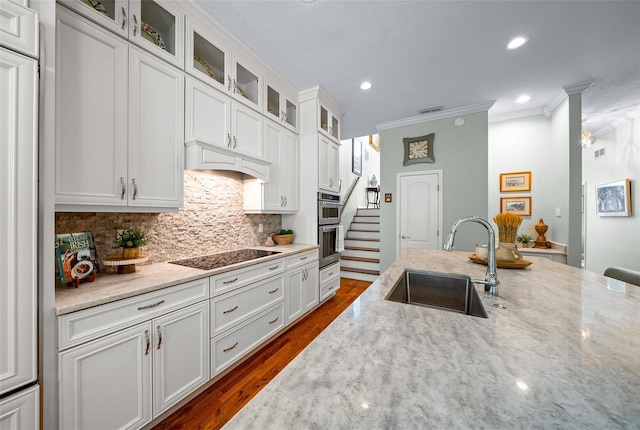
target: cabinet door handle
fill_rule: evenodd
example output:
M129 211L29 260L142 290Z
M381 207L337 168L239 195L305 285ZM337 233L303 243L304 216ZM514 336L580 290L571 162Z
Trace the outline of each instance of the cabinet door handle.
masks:
M238 278L234 278L234 279L228 281L224 281L223 284L230 284L235 282L239 279Z
M126 17L126 12L124 7L121 7L122 18L121 29L124 30L125 28L127 16Z
M158 336L158 340L157 349L159 350L161 346L163 339L161 328L159 325L157 328Z
M134 13L133 17L134 23L134 27L133 36L135 36L137 35L138 25L137 17Z
M230 309L223 311L223 315L224 314L230 313L238 309L238 305L236 305L236 306Z
M120 177L121 187L121 200L124 200L126 192L126 187L124 179L124 177Z
M166 300L161 300L153 304L142 306L141 306L136 309L141 310L148 309L156 307L164 303L165 301Z
M237 143L237 139L235 135L233 137L233 149L236 149Z
M145 331L146 347L144 356L148 355L150 347L150 341L149 332L150 331L146 330Z
M279 289L280 288L275 288L275 289L268 292L270 294L272 294L278 291Z
M274 266L269 268L270 271L275 270L279 268L279 265Z
M227 133L227 141L228 139L227 147L230 148L231 148L231 138L230 133Z
M238 343L237 341L234 345L223 350L223 352L227 352L235 348L238 344Z
M278 321L279 317L276 317L274 320L270 321L269 320L269 324L272 324Z
M234 95L237 91L237 82L235 78L233 81L234 90L233 88Z
M230 75L227 76L228 82L228 86L227 88L229 92L231 89L231 79Z
M283 207L284 203L284 201L283 196L280 196L281 202L281 207Z
M302 281L305 281L307 278L308 274L307 269L303 269L303 277Z
M287 203L287 198L288 197L284 196L284 205L286 208L288 201Z
M133 200L136 200L137 198L138 191L137 184L135 178L132 178L133 192Z

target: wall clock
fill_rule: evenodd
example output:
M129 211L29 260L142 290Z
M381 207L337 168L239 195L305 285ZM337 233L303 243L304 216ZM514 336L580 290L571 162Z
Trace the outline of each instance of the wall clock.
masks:
M424 136L408 138L403 138L404 148L404 160L403 165L408 165L416 163L434 163L435 161L433 153L434 140L435 134L432 133Z

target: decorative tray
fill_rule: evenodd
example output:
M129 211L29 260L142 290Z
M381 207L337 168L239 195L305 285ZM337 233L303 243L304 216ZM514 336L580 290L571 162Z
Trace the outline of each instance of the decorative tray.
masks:
M522 259L511 262L497 261L497 268L518 269L523 269L527 267L533 263L527 260ZM475 263L479 264L488 265L488 260L484 258L477 257L475 253L469 254L469 259Z

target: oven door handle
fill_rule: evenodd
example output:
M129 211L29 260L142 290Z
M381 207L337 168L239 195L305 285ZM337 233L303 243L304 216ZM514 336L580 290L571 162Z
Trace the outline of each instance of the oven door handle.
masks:
M333 226L324 226L322 227L322 231L324 232L332 230L338 230L339 226L335 226L331 225Z
M334 206L341 207L343 203L331 201L320 201L320 204L324 206Z

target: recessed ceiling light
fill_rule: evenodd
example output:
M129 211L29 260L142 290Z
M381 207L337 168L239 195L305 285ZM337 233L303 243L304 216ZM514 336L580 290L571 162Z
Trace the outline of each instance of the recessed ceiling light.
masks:
M531 98L529 95L521 95L516 99L516 103L524 103L528 102Z
M372 84L368 81L364 81L360 86L361 89L363 90L367 90L371 88L372 86Z
M509 50L517 49L527 43L529 37L525 36L519 36L514 38L507 44L506 49Z

